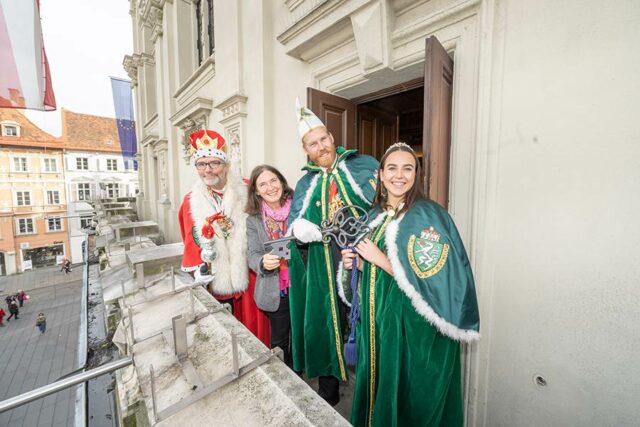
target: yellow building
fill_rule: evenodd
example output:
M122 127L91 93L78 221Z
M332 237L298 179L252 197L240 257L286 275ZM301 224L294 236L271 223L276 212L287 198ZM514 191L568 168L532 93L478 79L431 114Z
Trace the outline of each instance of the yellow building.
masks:
M59 264L70 252L66 218L67 212L64 178L63 141L44 132L27 119L20 111L8 109L0 109L0 274L6 275L44 266Z

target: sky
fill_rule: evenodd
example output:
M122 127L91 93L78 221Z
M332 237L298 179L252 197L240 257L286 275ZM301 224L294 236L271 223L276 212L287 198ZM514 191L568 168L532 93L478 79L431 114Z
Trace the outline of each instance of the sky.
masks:
M42 29L45 48L49 62L57 106L57 110L53 112L25 111L28 117L44 130L56 136L61 135L60 109L64 108L75 112L110 117L115 117L111 87L109 76L129 79L122 65L124 54L132 54L133 48L131 18L129 14L129 2L125 0L40 0Z

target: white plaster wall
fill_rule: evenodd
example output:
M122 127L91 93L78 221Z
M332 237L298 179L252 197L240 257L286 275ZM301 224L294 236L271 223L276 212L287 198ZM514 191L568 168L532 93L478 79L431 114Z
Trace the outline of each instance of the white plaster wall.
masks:
M247 129L246 144L243 148L244 164L244 173L248 176L253 167L263 163L270 164L280 169L292 187L302 175L300 169L307 160L298 141L295 107L295 98L300 97L302 104L306 103L306 88L314 85L308 64L286 55L284 47L275 40L278 20L275 11L279 7L273 2L265 2L261 7L243 7L244 28L251 29L244 32L244 80L248 100Z
M484 339L479 346L487 369L481 375L479 426L637 425L639 414L640 376L638 326L640 230L637 221L640 206L639 144L640 82L637 75L640 68L640 3L629 1L604 3L600 1L513 1L497 3L494 73L502 74L502 81L493 87L498 95L490 115L498 127L495 149L482 154L496 164L494 236L487 247L494 266L494 283L481 283ZM549 384L545 387L535 386L532 377L541 373Z
M346 97L377 90L383 78L391 85L419 75L425 37L434 33L454 55L455 65L451 204L475 267L482 321L483 340L472 349L468 368L470 387L469 425L504 426L551 425L632 425L640 414L634 398L640 394L639 365L632 355L640 353L640 341L632 328L640 318L635 307L640 292L633 282L640 272L638 258L640 234L634 215L640 212L638 158L640 84L636 75L640 65L639 2L555 1L481 1L476 15L474 2L445 1L391 2L402 15L389 21L394 35L391 59L395 72L358 80L359 66L350 62L355 46L350 42L317 61L316 67L343 63L343 70L333 75L329 68L319 75L308 63L292 57L276 38L281 29L285 7L280 1L250 6L238 0L216 3L216 51L215 78L191 96L212 99L214 106L237 92L247 97L242 143L243 171L247 175L253 166L265 162L277 166L294 186L306 159L297 139L294 105L296 95L306 103L306 87L337 88ZM179 155L176 174L170 178L179 194L170 195L176 209L197 176L193 166L184 164L179 141L181 131L167 132L170 156ZM209 127L221 131L222 112L214 107L209 116ZM176 50L163 53L175 60L191 47L182 37ZM548 381L547 388L534 385L533 374L542 374ZM170 99L163 99L166 118L175 112ZM172 78L170 87L185 79ZM165 27L165 35L176 29ZM147 172L153 163L147 158Z

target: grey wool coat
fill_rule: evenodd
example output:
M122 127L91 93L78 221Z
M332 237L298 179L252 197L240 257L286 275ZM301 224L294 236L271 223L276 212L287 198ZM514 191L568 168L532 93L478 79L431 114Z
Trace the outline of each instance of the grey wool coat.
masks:
M268 238L260 215L247 216L246 222L248 255L247 257L249 268L256 273L256 281L254 295L254 299L257 306L262 310L268 312L274 312L278 310L280 303L279 269L275 269L271 271L267 271L263 270L262 259L265 253L263 243L269 240Z

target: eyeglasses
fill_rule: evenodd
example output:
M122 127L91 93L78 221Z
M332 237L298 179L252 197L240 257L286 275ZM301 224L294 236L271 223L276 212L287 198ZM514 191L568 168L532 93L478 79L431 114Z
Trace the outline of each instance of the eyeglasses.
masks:
M206 162L196 162L195 167L199 170L205 170L208 165L211 169L215 169L225 165L225 162L218 160L212 160L214 161Z

